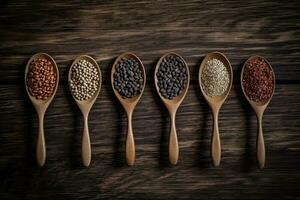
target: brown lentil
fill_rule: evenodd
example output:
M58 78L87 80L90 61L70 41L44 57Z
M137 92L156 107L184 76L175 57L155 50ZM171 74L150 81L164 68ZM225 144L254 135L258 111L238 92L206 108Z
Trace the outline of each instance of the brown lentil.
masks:
M243 78L242 82L244 90L248 98L249 98L253 101L260 103L264 103L268 101L271 97L273 92L274 84L274 75L272 70L269 65L263 58L259 57L253 57L252 59L248 60L245 66L243 73Z
M50 97L51 97L54 91L56 85L57 77L54 67L51 61L45 58L36 58L31 62L29 67L28 69L26 82L29 93L34 97L39 100L45 100Z

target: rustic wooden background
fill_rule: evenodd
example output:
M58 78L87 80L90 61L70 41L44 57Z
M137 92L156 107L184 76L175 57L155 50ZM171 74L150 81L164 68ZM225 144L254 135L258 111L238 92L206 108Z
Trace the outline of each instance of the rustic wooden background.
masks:
M104 1L43 2L1 1L0 12L0 111L1 115L0 126L0 199L176 199L299 199L300 165L300 1L216 1L169 1L124 1L120 2ZM155 63L162 54L172 50L182 55L188 63L192 78L188 94L178 112L176 121L180 148L180 159L178 165L173 167L168 165L167 142L169 121L166 110L155 91L153 83L153 71ZM144 63L147 70L147 83L144 94L133 115L133 125L135 137L137 158L135 167L127 167L124 162L123 140L126 129L126 119L123 111L113 94L110 83L110 71L112 63L117 56L124 51L131 51L137 54ZM197 77L199 65L204 55L215 50L220 51L227 55L234 68L234 85L230 94L220 113L220 126L222 150L222 160L220 168L213 168L210 163L210 136L212 123L209 109L202 96L198 84ZM35 142L37 130L37 118L33 108L26 95L24 87L24 71L27 60L36 52L46 52L53 56L59 67L61 81L57 93L45 117L45 128L47 151L46 167L39 169L35 163ZM255 115L243 97L239 83L239 71L246 58L254 53L264 56L271 62L276 74L276 89L274 97L265 113L264 126L267 164L264 170L257 170L255 158L256 122ZM92 147L92 162L90 168L83 168L80 164L80 139L82 131L82 120L79 110L70 95L67 85L67 73L72 60L81 53L93 56L101 66L104 82L100 95L91 112L89 123Z

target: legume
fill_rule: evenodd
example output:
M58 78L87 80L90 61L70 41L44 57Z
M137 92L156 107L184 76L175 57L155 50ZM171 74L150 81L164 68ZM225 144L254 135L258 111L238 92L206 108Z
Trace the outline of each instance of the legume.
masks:
M122 58L116 65L114 75L113 74L114 80L113 85L114 87L122 97L123 98L131 98L141 93L143 88L144 80L142 73L141 67L139 63L136 59L132 58L128 59L129 58Z
M206 63L202 72L201 79L203 91L209 96L219 96L223 94L228 88L229 84L229 74L227 69L225 66L220 60L213 58Z
M100 84L99 83L100 77L99 72L96 66L95 66L90 62L86 60L82 59L77 63L75 63L72 67L71 71L70 88L73 96L77 99L81 101L90 99L95 94L98 89Z
M26 79L27 87L30 94L34 97L39 100L45 100L50 97L51 97L55 89L57 78L57 76L53 65L51 61L45 58L36 58L30 63L27 74Z
M159 91L162 96L170 100L177 96L181 94L187 83L187 74L186 67L184 62L180 57L173 55L167 55L162 61L156 74L156 75L158 82Z
M249 60L248 60L245 66L243 73L243 77L242 82L244 90L246 94L252 101L259 102L267 102L271 97L273 92L274 84L274 79L273 75L274 75L272 70L264 59L259 57L255 57Z

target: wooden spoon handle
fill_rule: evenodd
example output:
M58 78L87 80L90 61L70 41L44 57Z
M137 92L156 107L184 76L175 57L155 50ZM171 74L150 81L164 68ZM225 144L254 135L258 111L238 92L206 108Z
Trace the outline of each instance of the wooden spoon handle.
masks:
M46 156L45 139L44 136L44 126L43 128L44 120L44 113L39 113L38 115L39 121L39 125L37 141L36 157L38 165L41 166L43 166L45 164Z
M135 159L135 146L133 134L132 125L132 112L128 112L127 116L128 120L128 128L126 138L126 161L129 166L130 166L134 165Z
M214 113L213 114L213 129L211 145L211 154L213 166L219 166L221 158L221 149L220 140L218 124L218 111Z
M177 113L174 113L170 115L171 123L171 125L169 137L169 161L172 165L176 165L178 161L179 153L178 141L177 137L175 121L175 114Z
M263 135L262 122L262 117L258 117L258 126L257 143L257 159L259 168L264 168L265 164L265 148Z
M84 116L84 126L82 140L82 161L84 166L89 166L91 161L91 147L89 134L88 123L88 115Z

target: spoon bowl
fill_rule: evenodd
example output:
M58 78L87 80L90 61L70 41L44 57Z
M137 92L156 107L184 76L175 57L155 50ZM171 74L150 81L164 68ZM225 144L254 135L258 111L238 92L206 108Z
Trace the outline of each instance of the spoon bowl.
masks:
M244 64L242 69L240 78L241 82L241 87L244 95L256 114L258 122L257 142L256 146L257 152L257 160L259 168L264 168L265 164L265 147L263 135L262 122L263 114L265 110L270 102L273 96L275 89L275 76L274 71L271 66L269 62L263 57L261 56L255 55L250 57L249 57ZM259 58L265 61L272 72L273 78L273 90L271 95L269 99L265 102L256 102L250 99L245 91L243 84L243 80L244 70L246 66L247 63L254 58Z
M81 60L85 60L89 62L97 68L99 76L99 86L97 89L97 90L94 95L90 98L86 100L79 100L72 95L74 94L71 93L73 98L80 109L84 108L84 111L89 110L91 110L90 109L96 100L100 92L101 88L102 80L101 71L99 66L95 60L91 57L87 55L79 55L73 62L69 70L68 77L68 81L70 84L71 78L71 74L73 66ZM71 87L70 90L71 92Z
M213 52L208 54L207 54L203 60L200 66L199 73L199 82L200 88L202 92L204 97L212 109L215 107L220 106L223 104L227 97L231 89L232 85L233 78L233 74L231 65L229 61L224 54L223 54L219 52ZM227 89L222 95L218 96L210 96L206 94L202 86L201 76L205 66L208 61L213 59L217 59L221 61L224 65L228 71L229 77L229 81L230 79L229 85Z
M142 62L135 54L129 52L125 52L117 57L112 67L111 74L111 82L114 93L117 98L123 107L127 114L128 124L128 128L126 136L125 146L126 160L127 164L130 166L134 165L135 159L135 147L133 134L132 125L132 114L134 109L141 97L143 93L145 87L146 81L146 75L143 63ZM123 98L115 88L114 85L114 76L116 69L116 65L120 62L121 58L132 59L136 60L139 64L140 70L142 71L143 85L142 89L140 93L140 94L134 96L130 98Z
M180 105L185 97L187 93L189 87L190 77L188 66L184 59L178 54L173 52L170 52L165 54L161 57L157 63L154 74L154 80L156 89L159 96L168 110L171 122L170 132L169 137L169 161L172 165L176 165L178 161L179 153L179 148L177 136L175 119L177 110ZM183 61L186 72L187 77L186 78L185 88L183 89L179 95L170 100L161 95L160 90L158 84L157 73L165 57L170 55L176 57L178 57Z
M26 91L28 95L28 96L32 103L38 115L39 123L39 128L37 140L36 155L37 162L39 166L43 166L45 164L46 158L46 150L44 132L44 116L46 111L48 107L52 101L56 93L58 87L59 79L59 73L57 65L53 58L49 55L45 53L37 53L32 56L27 63L25 70L25 78L24 76L25 84ZM27 83L27 76L30 65L33 60L37 59L40 58L44 58L51 62L52 66L53 66L56 74L56 84L53 92L52 95L45 100L41 100L37 99L33 96L30 94Z
M218 119L219 111L221 107L225 101L228 96L232 86L233 78L233 73L231 65L229 61L224 54L223 54L219 52L213 52L206 55L201 64L199 70L199 83L201 91L212 111L213 119L214 119L212 136L211 143L211 152L212 162L214 166L219 166L221 159L221 148L219 132L218 123ZM229 77L229 84L226 90L222 95L216 96L211 96L207 95L203 88L202 81L202 73L204 69L207 62L213 59L217 59L221 61L223 63L227 70Z
M72 70L75 64L79 62L81 60L85 60L92 64L94 66L95 66L98 71L99 77L98 87L96 92L95 92L91 98L84 100L79 100L74 96L72 92L71 93L72 96L82 113L84 120L84 126L82 140L82 161L84 166L89 166L91 161L91 147L89 134L88 123L88 119L89 113L99 94L100 93L102 80L101 71L99 66L95 60L91 57L87 55L79 55L73 62L69 70L68 76L68 80L70 91L71 91L70 83L71 83Z
M111 73L111 78L113 90L116 96L122 105L123 105L124 109L128 109L128 106L130 109L134 108L141 97L144 90L145 85L146 81L146 75L143 63L142 62L135 54L129 52L125 52L117 57L113 65ZM133 98L123 98L114 87L113 82L114 84L114 79L115 67L117 64L122 58L131 59L135 59L139 64L141 72L142 70L142 75L144 82L143 88L140 94L132 97Z
M254 110L256 112L261 112L262 108L266 108L267 106L270 102L272 98L275 91L275 78L274 71L272 67L268 61L263 57L258 55L253 55L255 56L250 56L245 62L242 68L241 73L240 80L241 78L241 87L244 95L247 100ZM255 58L260 58L264 60L273 73L273 91L271 97L267 100L269 101L263 102L256 102L250 99L247 95L244 89L242 81L243 79L244 70L246 65L246 64L251 60ZM256 109L260 108L259 109L259 110Z

